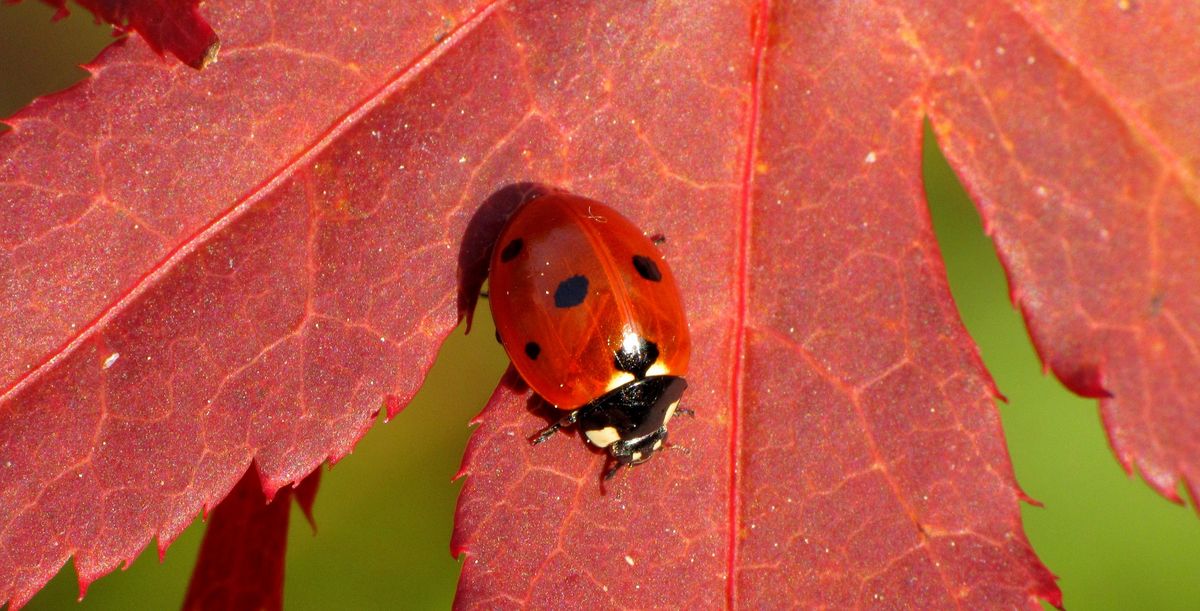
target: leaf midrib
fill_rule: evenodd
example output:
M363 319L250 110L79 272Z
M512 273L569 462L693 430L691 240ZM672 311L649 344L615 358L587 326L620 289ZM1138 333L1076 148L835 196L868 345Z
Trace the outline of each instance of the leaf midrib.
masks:
M746 324L746 313L748 298L749 238L754 182L754 168L759 137L759 114L762 103L762 86L772 0L759 0L752 15L752 53L749 98L744 126L745 150L740 180L741 188L736 238L734 286L735 299L730 402L728 518L726 536L726 609L736 608L738 555L740 542L738 534L741 528L741 446L744 379L744 353L747 329Z

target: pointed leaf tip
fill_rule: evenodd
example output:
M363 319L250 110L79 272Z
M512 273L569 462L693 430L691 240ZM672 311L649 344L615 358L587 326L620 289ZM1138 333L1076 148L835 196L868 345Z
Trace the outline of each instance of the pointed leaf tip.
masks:
M313 507L323 470L319 468L298 483L293 493L297 504L305 516L315 535L317 530L317 525L314 518Z
M383 403L385 418L385 422L390 421L403 410L405 406L401 399L397 395L389 394L384 396Z

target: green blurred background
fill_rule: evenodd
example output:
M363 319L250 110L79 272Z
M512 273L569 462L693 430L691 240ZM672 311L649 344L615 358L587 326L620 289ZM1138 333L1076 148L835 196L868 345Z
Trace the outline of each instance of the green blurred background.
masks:
M935 145L926 147L924 170L931 208L958 307L987 364L1010 403L999 406L1018 478L1023 488L1046 507L1023 507L1024 524L1039 556L1059 577L1069 609L1200 609L1200 521L1192 509L1171 504L1122 471L1110 451L1093 401L1078 399L1043 374L1019 316L1009 304L1005 278L971 204ZM348 457L324 475L315 510L320 535L314 537L302 517L294 512L288 556L285 602L288 609L448 609L460 566L448 553L458 483L451 483L468 437L467 421L481 408L507 364L484 309L471 336L454 333L417 398L392 423L375 427ZM112 38L108 28L94 23L90 14L74 5L71 18L51 24L52 8L28 0L16 5L0 5L0 117L13 113L34 98L69 86L85 74L75 65L91 60ZM161 565L152 546L128 569L94 582L83 604L78 606L74 569L66 567L26 609L172 609L181 602L202 535L202 525L196 522L174 544Z

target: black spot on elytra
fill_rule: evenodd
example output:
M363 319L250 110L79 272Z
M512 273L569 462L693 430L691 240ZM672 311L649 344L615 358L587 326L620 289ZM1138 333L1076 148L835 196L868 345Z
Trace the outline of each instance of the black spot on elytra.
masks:
M567 308L579 305L583 302L587 294L588 286L588 278L582 275L575 275L560 282L555 292L554 299L555 306L559 308Z
M523 248L523 241L521 238L517 238L510 241L502 250L500 258L501 262L507 263L519 255Z
M540 354L540 346L535 342L530 341L525 346L525 352L528 357L532 360L536 360Z
M628 351L624 345L614 356L614 365L617 370L630 373L639 379L645 377L648 370L658 359L659 351L655 343L639 336L637 345Z
M640 276L648 280L655 282L661 281L662 277L661 273L655 262L650 258L640 255L633 255L633 264Z

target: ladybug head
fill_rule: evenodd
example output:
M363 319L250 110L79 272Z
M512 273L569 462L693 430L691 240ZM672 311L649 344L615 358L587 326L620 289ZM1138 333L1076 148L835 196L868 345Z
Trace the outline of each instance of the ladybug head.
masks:
M650 376L630 382L607 393L599 399L577 410L574 416L591 444L608 450L616 465L605 477L611 477L620 467L636 465L645 462L666 446L668 424L687 385L683 378L672 376Z

